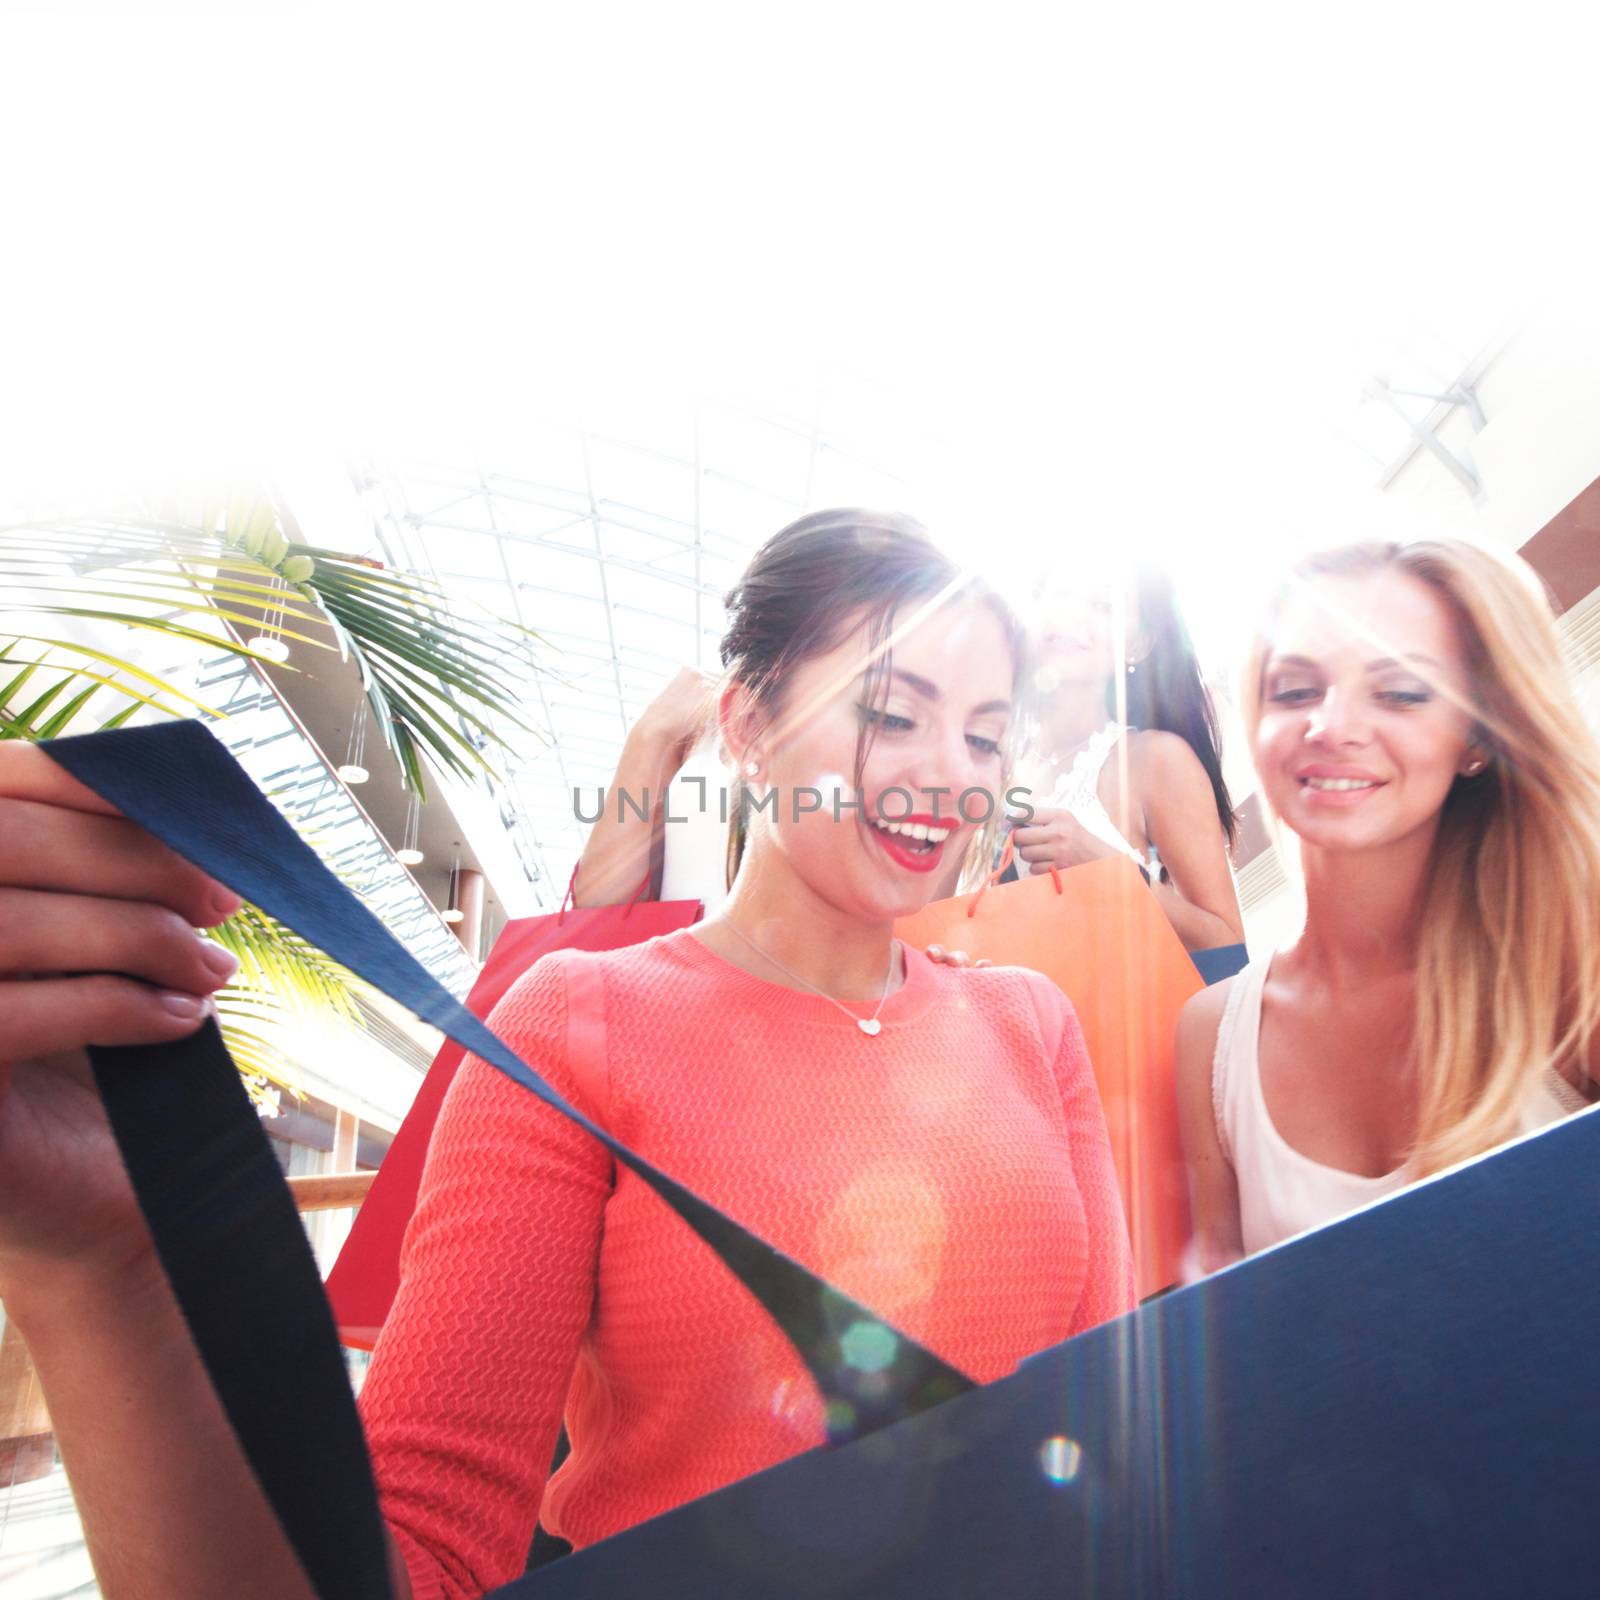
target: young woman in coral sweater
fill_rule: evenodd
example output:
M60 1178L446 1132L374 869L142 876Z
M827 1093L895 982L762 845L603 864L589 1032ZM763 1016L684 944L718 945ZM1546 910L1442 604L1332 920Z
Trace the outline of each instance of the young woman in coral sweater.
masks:
M720 730L757 809L735 887L719 914L693 929L607 955L559 954L537 964L497 1009L492 1025L555 1085L652 1160L981 1382L1133 1303L1129 1250L1100 1109L1073 1012L1049 982L1016 969L943 969L894 941L893 920L921 907L1002 783L1018 641L1004 608L961 578L915 525L895 517L836 511L802 519L765 545L730 598ZM444 1106L404 1256L401 1288L361 1397L401 1596L474 1596L520 1572L536 1520L579 1547L813 1446L824 1438L820 1403L801 1365L763 1315L676 1217L582 1133L491 1069L469 1060ZM234 898L73 785L39 750L0 745L0 956L12 1067L0 1090L0 1295L34 1352L106 1596L285 1598L309 1592L222 1419L154 1262L83 1066L81 1046L182 1037L224 977L189 930L227 915ZM564 1414L573 1454L548 1485L545 1470Z

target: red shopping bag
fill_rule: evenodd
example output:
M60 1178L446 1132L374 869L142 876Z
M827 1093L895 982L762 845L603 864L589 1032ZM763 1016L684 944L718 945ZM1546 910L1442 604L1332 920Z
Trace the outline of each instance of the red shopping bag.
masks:
M356 1348L372 1349L398 1287L400 1245L416 1204L427 1148L443 1099L464 1055L462 1047L447 1039L435 1058L416 1097L390 1147L325 1285L343 1343ZM624 906L565 907L558 913L509 922L496 942L466 1000L467 1009L484 1019L512 984L545 953L567 949L601 951L626 947L694 924L703 914L700 900L641 902L636 899Z
M1177 1282L1189 1234L1187 1179L1178 1126L1174 1070L1175 1028L1183 1003L1204 986L1199 973L1131 861L1121 856L997 886L998 873L980 890L936 903L896 924L898 935L919 949L935 943L1001 964L1029 967L1051 978L1072 1002L1080 1020L1103 1105L1132 1241L1139 1295L1145 1297Z

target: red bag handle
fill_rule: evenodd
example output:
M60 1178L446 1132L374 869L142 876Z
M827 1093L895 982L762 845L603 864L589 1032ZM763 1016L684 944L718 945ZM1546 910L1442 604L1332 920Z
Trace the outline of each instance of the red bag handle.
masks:
M626 903L623 916L627 917L649 887L654 876L655 860L655 846L652 842L651 862L641 883ZM563 926L568 907L568 900L573 901L572 909L578 909L575 904L575 887L579 864L574 865L557 917L557 926ZM652 838L657 823L665 813L665 801L663 798L652 809L651 816Z
M578 871L578 864L574 865L557 917L557 926L563 926L565 917L569 909L578 909L575 904L575 888ZM628 916L650 885L652 873L648 871L626 904L623 915Z

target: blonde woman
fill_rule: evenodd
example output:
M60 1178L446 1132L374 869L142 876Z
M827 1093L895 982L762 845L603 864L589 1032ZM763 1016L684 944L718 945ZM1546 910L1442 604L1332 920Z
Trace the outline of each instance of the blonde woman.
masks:
M1409 544L1358 544L1305 560L1282 588L1247 664L1243 709L1266 802L1299 841L1306 891L1306 923L1296 940L1193 998L1180 1021L1177 1066L1196 1232L1195 1268L1209 1272L1600 1099L1600 757L1566 683L1550 609L1534 573L1519 560L1451 539Z

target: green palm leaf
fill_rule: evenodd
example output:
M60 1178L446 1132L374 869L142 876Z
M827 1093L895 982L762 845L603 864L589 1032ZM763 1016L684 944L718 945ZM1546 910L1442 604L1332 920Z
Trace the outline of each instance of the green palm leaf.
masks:
M254 905L248 903L209 934L241 963L233 985L268 994L281 1004L310 1012L333 1013L352 1023L360 1018L350 985L355 981L342 966Z
M335 1017L357 1027L361 1018L354 994L360 982L322 952L256 906L248 903L207 936L233 953L240 964L232 982L215 996L219 1025L233 1058L243 1072L265 1077L273 1083L298 1092L299 1078L293 1062L274 1041L275 1026L302 1016Z
M466 614L433 579L303 543L291 518L267 489L247 486L228 497L189 495L113 517L92 514L0 528L0 614L24 613L0 631L0 738L51 739L98 715L101 728L117 727L145 708L167 716L222 716L170 680L109 649L75 640L35 619L54 617L123 627L194 651L264 659L242 641L259 630L354 659L381 735L398 759L406 785L423 795L427 764L469 779L492 767L492 752L509 752L508 734L533 735L520 710L526 683L545 669L533 653L540 638L517 624L474 610ZM355 978L258 908L248 905L209 935L239 959L239 972L216 999L223 1034L246 1079L296 1088L295 1068L273 1041L274 1025L305 1011L359 1023Z
M436 764L467 779L494 765L488 747L510 752L512 746L497 721L523 735L540 737L519 711L523 683L541 670L531 651L540 636L500 618L463 615L435 582L414 574L377 569L364 562L308 546L292 546L290 554L309 558L315 567L306 585L315 592L340 645L358 664L375 719L410 782L422 788L422 753L426 749ZM518 680L505 680L507 662L521 669Z
M116 520L90 517L0 528L0 586L33 612L114 623L211 649L251 655L239 637L271 620L272 632L316 648L337 648L357 663L381 736L397 757L407 785L425 791L425 762L467 779L494 766L493 751L510 751L507 733L538 737L519 712L524 680L542 670L532 651L539 637L511 621L484 614L463 614L434 580L302 543L290 536L298 531L270 494L256 488L206 502L196 496ZM46 640L17 629L18 637L58 652L57 668L100 666L99 686L115 694L122 676L191 703L193 699L128 662L56 637ZM25 737L33 723L0 698L0 736ZM181 619L206 615L229 623L235 632L217 639ZM157 694L141 702L172 713ZM505 678L508 661L521 668L515 680Z

